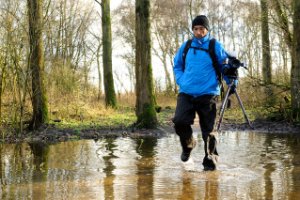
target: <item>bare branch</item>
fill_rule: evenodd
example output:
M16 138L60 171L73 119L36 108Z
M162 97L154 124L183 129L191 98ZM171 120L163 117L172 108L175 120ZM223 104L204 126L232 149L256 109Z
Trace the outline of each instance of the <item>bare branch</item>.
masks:
M102 4L97 0L94 1L99 4L101 7Z

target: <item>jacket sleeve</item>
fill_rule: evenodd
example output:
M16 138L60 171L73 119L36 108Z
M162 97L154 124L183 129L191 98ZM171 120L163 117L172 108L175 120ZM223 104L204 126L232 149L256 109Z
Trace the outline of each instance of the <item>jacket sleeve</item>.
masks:
M182 56L186 42L179 48L179 49L174 58L174 64L173 69L176 82L180 87L180 79L182 76L184 72L183 69L183 60Z
M223 65L225 61L228 57L228 56L222 44L218 41L216 41L216 44L215 49L216 55L218 59L218 63L221 73L223 70Z

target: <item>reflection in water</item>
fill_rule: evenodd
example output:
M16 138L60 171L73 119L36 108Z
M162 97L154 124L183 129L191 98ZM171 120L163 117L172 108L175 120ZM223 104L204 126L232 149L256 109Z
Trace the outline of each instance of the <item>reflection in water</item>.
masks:
M30 143L29 145L33 155L33 166L34 168L32 176L32 182L43 182L43 183L47 182L48 166L49 146L48 144L42 143ZM32 199L46 199L46 185L42 183L39 189L40 190L33 190L31 195Z
M114 150L116 146L115 144L114 146L114 139L110 138L106 139L105 138L106 143L105 147L108 152L108 154L103 156L102 158L103 158L105 164L105 168L102 170L105 172L106 176L104 179L104 195L105 199L111 200L109 199L114 199L114 190L113 183L115 176L113 173L114 169L116 168L113 164L112 159L115 158L114 154Z
M217 182L209 181L209 180L205 182L205 198L203 199L217 199L218 195L218 186Z
M154 147L155 149L157 143L157 139L155 138L145 137L147 138L138 139L136 140L137 144L136 146L136 150L140 156L137 163L137 173L138 179L137 184L138 188L138 199L154 199L153 196L153 185L154 179L153 174L154 176L155 162L155 156Z
M264 182L265 190L265 196L264 194L265 199L273 199L273 189L272 174L275 170L275 163L271 162L272 163L267 162L264 162L265 159L269 159L269 157L267 157L271 152L273 148L272 147L272 139L269 137L267 137L264 144L265 145L265 149L264 153L261 154L262 163L264 163L264 166L263 166L265 170L264 174L265 184Z
M182 178L182 187L181 192L179 194L179 199L186 199L187 197L191 197L191 199L196 199L196 195L195 192L197 191L196 186L193 182L192 174L188 173L186 173Z
M299 146L300 148L300 138L291 136L290 138L289 136L287 143L290 148L289 156L291 157L291 164L293 167L291 172L287 174L287 175L286 179L290 180L289 188L290 186L291 188L291 190L288 195L289 199L300 199L300 155Z
M219 147L220 159L218 170L211 172L203 171L201 162L204 155L201 134L195 134L199 142L194 150L190 162L183 164L180 160L181 149L177 136L172 134L162 138L153 138L149 137L132 139L125 137L103 139L96 141L90 140L72 141L48 145L42 143L0 144L0 193L1 199L125 199L257 199L300 199L300 138L296 136L238 132L223 132L219 137Z

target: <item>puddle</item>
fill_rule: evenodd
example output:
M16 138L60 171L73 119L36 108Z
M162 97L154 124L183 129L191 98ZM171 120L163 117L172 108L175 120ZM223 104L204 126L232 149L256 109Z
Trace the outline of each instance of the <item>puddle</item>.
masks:
M1 199L119 199L230 199L300 199L300 136L239 132L224 132L218 135L218 151L220 155L218 169L214 171L203 171L202 160L204 156L203 145L200 135L194 134L198 142L192 153L191 159L185 164L180 161L181 148L179 143L179 139L176 135L172 134L162 138L153 138L149 137L133 139L126 137L101 139L96 141L92 140L69 141L50 145L41 143L31 144L26 143L18 144L0 144L0 193Z

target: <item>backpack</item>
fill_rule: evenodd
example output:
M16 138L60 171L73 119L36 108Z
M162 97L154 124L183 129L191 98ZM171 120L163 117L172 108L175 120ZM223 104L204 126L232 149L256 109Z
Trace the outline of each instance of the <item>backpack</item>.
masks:
M189 49L192 48L204 51L208 53L209 53L210 56L212 60L213 64L213 66L215 70L217 77L218 80L220 85L221 85L221 89L223 88L222 81L222 75L220 70L218 66L217 55L216 57L215 50L215 44L216 40L215 38L211 38L209 42L209 49L206 49L197 47L193 47L191 46L192 40L193 39L189 39L187 42L182 55L183 63L183 72L185 69L185 59Z

